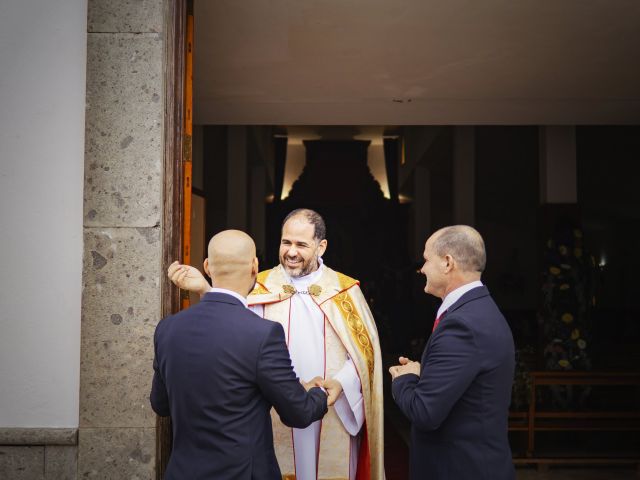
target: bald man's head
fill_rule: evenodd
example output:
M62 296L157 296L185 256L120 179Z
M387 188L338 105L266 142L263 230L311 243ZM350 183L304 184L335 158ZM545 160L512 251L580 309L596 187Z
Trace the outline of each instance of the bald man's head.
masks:
M205 262L205 267L212 279L215 287L236 290L239 286L243 289L247 287L245 294L252 288L257 272L257 263L255 243L250 236L240 230L225 230L213 236L208 245L208 258ZM234 286L237 288L229 288Z

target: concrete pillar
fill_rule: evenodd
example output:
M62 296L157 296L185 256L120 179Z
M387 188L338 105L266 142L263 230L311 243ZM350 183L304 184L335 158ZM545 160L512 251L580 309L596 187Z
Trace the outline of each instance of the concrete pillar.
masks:
M575 126L545 126L539 128L540 188L540 204L577 203L577 181Z
M247 160L247 128L243 126L230 126L228 129L228 147L227 155L228 161L227 180L227 228L231 228L246 231L248 226L247 217L247 183L248 179Z
M153 332L161 314L160 279L163 275L161 234L163 175L163 78L164 42L163 0L146 0L142 9L140 3L115 0L89 0L88 22L84 212L84 258L80 371L80 421L77 478L154 478L156 417L148 400L152 376Z
M453 164L453 211L454 223L459 224L464 224L473 226L475 222L475 132L474 127L463 126L465 127L454 127Z
M419 165L414 169L414 190L413 201L414 223L414 250L421 255L424 244L427 238L431 233L431 177L429 169L427 167Z

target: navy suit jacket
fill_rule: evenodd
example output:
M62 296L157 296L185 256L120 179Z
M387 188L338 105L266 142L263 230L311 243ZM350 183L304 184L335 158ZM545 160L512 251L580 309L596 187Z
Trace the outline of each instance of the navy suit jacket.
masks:
M470 290L448 309L428 341L421 360L421 375L406 374L396 378L392 384L393 399L411 422L411 479L449 480L513 480L515 475L508 438L508 416L515 363L513 338L509 327L485 286Z
M207 293L199 304L162 320L157 326L154 339L155 352L153 381L150 399L153 410L160 416L172 416L173 444L165 479L281 479L281 473L275 457L270 411L273 405L285 424L297 428L304 428L323 417L327 410L326 395L320 388L313 388L306 392L293 370L281 325L261 318L249 310L235 297L222 293Z

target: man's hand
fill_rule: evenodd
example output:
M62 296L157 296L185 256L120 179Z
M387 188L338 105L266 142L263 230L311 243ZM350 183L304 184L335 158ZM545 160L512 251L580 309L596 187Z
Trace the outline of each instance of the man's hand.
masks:
M308 382L301 381L302 384L306 391L309 391L311 388L316 387L322 387L323 385L323 378L318 376L312 379Z
M405 357L399 357L400 365L390 367L389 371L392 377L392 380L394 380L399 376L407 374L414 374L420 377L421 367L419 362L412 361Z
M343 388L341 384L338 380L334 379L329 379L324 381L322 385L326 390L328 395L327 404L328 406L332 406L336 401L342 392Z
M202 296L209 291L210 286L200 271L194 267L187 265L180 264L177 260L168 267L168 277L175 285L184 290L195 292Z

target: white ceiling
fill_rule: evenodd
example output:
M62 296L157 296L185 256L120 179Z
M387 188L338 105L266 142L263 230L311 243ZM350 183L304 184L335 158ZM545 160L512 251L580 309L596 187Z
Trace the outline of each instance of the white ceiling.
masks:
M640 123L640 0L195 0L194 116L196 124L368 125L492 124L615 124Z

